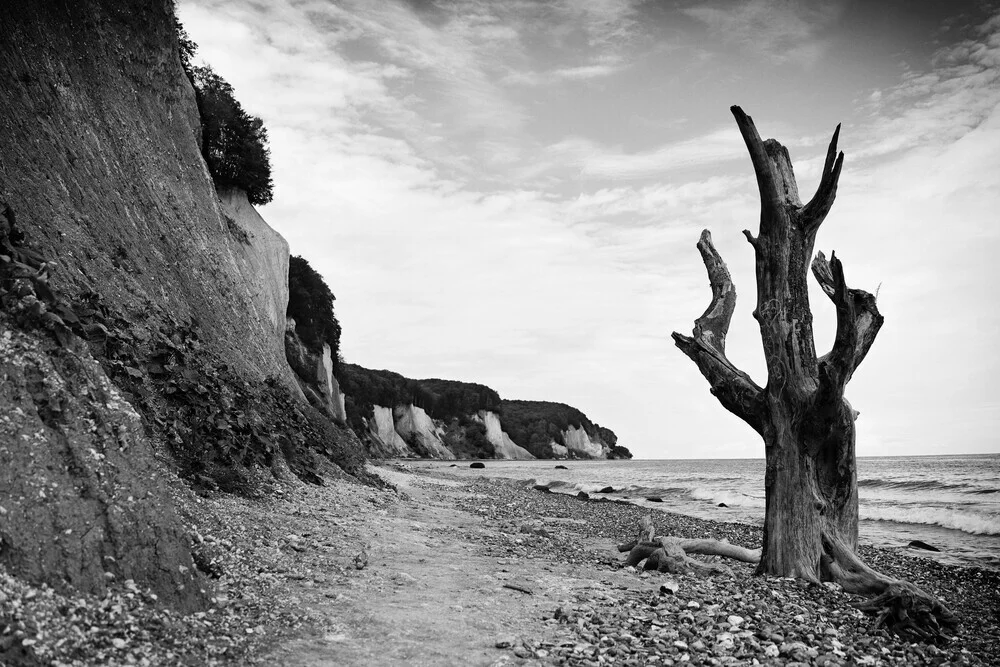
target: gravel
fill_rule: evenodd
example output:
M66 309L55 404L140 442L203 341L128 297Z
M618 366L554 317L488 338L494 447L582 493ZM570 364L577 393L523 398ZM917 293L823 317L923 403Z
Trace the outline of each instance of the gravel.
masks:
M578 665L765 664L852 665L996 665L1000 654L1000 572L978 568L951 566L888 549L861 547L866 562L887 575L911 581L936 596L964 619L958 633L948 645L914 644L872 627L874 619L851 606L863 598L843 592L837 584L812 585L793 579L754 576L752 565L727 560L734 573L734 579L635 571L636 578L662 583L658 593L650 594L628 589L594 597L582 596L555 610L542 623L562 637L559 641L524 638L519 645L530 651L529 657L544 663ZM541 558L562 563L598 563L610 570L620 569L620 559L586 546L587 540L562 538L557 531L547 536L523 529L540 523L551 531L552 521L571 522L575 534L620 543L633 539L641 518L650 511L626 503L580 499L566 495L539 492L513 480L481 480L468 485L481 501L475 511L500 529L488 545L495 555L511 558ZM658 534L722 539L751 548L761 544L761 528L745 524L714 522L658 511L653 514Z

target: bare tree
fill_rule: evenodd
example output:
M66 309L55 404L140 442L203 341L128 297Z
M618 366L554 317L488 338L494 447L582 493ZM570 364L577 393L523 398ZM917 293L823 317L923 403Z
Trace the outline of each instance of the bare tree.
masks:
M834 202L844 157L837 149L839 124L831 139L818 189L808 204L801 204L788 150L772 138L762 142L751 118L735 105L732 111L750 154L760 192L761 212L758 236L744 230L756 256L757 304L753 316L758 321L768 374L766 387L760 387L726 357L725 340L737 298L730 274L706 229L697 244L709 276L713 299L704 314L696 320L692 337L673 332L675 344L694 361L711 386L711 391L725 408L749 424L764 440L766 507L758 574L797 577L811 582L830 581L840 584L846 591L875 597L862 607L883 612L878 621L923 637L941 635L942 626L954 627L957 618L937 600L907 582L891 579L869 568L856 554L858 535L858 501L855 452L855 424L858 414L845 397L845 387L870 349L884 320L871 293L847 287L842 264L834 252L828 261L821 252L811 262L812 273L837 309L836 337L831 351L820 358L816 356L807 286L807 276L817 231ZM643 554L640 544L630 562ZM646 540L645 553L657 542Z

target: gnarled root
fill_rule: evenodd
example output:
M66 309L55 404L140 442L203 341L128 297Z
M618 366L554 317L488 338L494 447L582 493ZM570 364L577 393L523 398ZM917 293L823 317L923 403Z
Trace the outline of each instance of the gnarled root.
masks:
M954 633L958 625L959 617L939 601L912 584L904 581L895 581L887 586L883 592L871 599L854 605L860 610L878 614L874 625L876 629L884 626L893 632L909 639L937 642L945 642L949 640L948 633Z
M716 563L710 563L690 557L691 554L716 555L751 563L760 562L760 550L751 550L724 542L710 539L686 539L670 536L653 537L655 530L649 517L644 517L636 540L618 546L619 552L629 551L624 564L628 566L637 566L645 559L644 569L671 573L694 572L704 574L733 576L732 570L726 566Z
M855 605L861 611L877 614L874 629L883 627L907 639L940 642L948 641L948 633L953 633L957 629L959 617L937 599L911 583L890 578L874 570L861 561L856 554L837 538L824 533L822 537L824 553L821 563L823 578L841 585L846 592L875 596Z

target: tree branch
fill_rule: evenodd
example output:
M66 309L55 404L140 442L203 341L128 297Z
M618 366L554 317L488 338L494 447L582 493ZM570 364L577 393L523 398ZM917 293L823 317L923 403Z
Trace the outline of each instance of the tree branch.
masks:
M838 124L829 145L820 183L815 194L808 204L803 208L800 214L800 219L805 229L815 231L823 221L831 208L835 198L844 158L844 152L837 152L837 146L841 125Z
M677 347L694 361L711 386L711 391L725 408L745 421L760 433L763 426L764 406L762 400L762 389L745 373L734 366L725 355L725 342L736 301L736 292L726 264L714 247L709 230L704 230L697 245L709 276L712 292L712 300L703 315L696 320L692 338L675 332L671 334Z
M776 210L781 202L780 196L770 159L764 145L751 117L746 114L739 106L733 105L731 109L749 152L756 176L762 205L766 209Z
M829 263L823 253L819 252L812 263L812 272L823 290L835 305L837 313L837 329L834 343L830 352L819 360L820 379L840 397L856 369L864 359L873 343L884 320L878 310L875 297L869 293L859 289L851 289L847 287L842 264L833 252Z

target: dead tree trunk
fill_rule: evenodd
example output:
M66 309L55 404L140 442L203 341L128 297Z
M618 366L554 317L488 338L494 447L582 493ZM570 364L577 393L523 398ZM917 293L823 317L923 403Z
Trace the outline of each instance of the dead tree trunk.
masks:
M938 623L952 624L955 617L934 599L910 585L887 578L868 568L855 554L858 532L858 503L855 454L855 421L858 415L844 396L846 385L872 345L883 321L872 294L846 286L842 264L834 253L828 262L821 252L811 259L817 231L833 204L844 156L836 150L840 127L833 133L818 189L808 204L801 203L788 151L774 139L762 141L750 117L737 106L731 108L747 146L756 175L761 201L759 233L744 232L756 255L757 304L753 314L759 325L768 374L766 387L761 387L725 357L725 342L737 295L726 265L714 247L708 230L703 231L697 246L707 268L713 296L707 311L696 321L692 337L674 333L675 344L695 362L723 406L749 424L764 440L766 461L764 542L757 573L801 578L812 582L835 581L851 592L888 597L878 598L880 607L894 607L903 596L910 600L909 607L897 610L895 620L903 624L915 613L922 614L919 624L933 634L938 631ZM837 329L832 351L817 359L807 287L810 263L815 278L837 309Z

